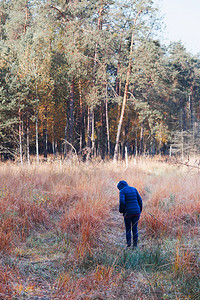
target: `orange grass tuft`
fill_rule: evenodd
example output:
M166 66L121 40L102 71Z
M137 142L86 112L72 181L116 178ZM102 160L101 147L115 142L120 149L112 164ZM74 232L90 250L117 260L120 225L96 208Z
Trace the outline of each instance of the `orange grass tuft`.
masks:
M141 224L146 228L146 232L148 235L159 236L163 234L173 235L181 232L181 231L193 233L197 232L191 228L197 228L199 223L200 211L200 188L199 190L200 182L200 178L194 175L190 178L176 174L170 174L166 177L150 179L149 185L150 193L145 198L144 204L145 208L141 220Z
M21 282L20 276L17 270L12 268L1 265L0 272L0 299L15 299L16 294L14 290L15 290L15 286Z
M1 266L0 273L0 298L3 299L12 299L13 292L11 283L12 273L8 268L2 268Z
M0 252L10 252L11 246L12 248L12 243L11 232L7 233L5 231L3 225L0 230Z
M112 267L107 267L98 265L93 273L91 272L85 276L80 278L74 278L70 273L66 273L60 276L57 281L54 288L55 292L55 297L61 297L64 299L104 299L109 297L109 291L112 292L117 288L118 290L118 285L121 279L121 273L116 273Z
M75 240L77 244L77 253L79 257L83 257L88 251L90 251L98 237L98 234L104 229L107 222L109 216L109 212L111 208L111 199L98 197L95 192L95 197L90 195L86 196L77 202L73 204L73 206L68 210L66 212L61 221L60 226L62 230L71 234L75 234Z
M179 241L178 241L176 246L175 259L174 265L173 265L175 276L180 276L183 272L187 274L187 276L190 275L197 275L199 272L199 264L197 260L197 256L194 254L193 250L188 247L188 245L187 245L182 244L181 246Z

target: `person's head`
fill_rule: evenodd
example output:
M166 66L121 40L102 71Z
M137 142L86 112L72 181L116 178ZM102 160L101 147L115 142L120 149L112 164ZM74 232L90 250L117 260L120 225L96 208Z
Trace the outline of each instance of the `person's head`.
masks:
M117 186L118 189L120 190L129 185L128 184L126 181L122 180L121 182L120 180Z

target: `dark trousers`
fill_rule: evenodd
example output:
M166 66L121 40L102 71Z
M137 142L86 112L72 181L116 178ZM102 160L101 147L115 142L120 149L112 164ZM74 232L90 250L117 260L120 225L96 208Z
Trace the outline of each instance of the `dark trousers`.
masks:
M138 231L137 227L140 216L125 216L124 219L126 231L126 235L127 247L130 247L131 245L131 232L132 230L133 238L133 247L137 247L138 237Z

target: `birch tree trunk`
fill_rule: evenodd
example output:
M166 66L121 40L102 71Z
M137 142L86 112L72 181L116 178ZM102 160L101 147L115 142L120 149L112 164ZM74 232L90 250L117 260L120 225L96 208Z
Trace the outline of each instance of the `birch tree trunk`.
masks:
M44 155L44 159L47 159L47 107L45 104L44 116L44 120L43 127L44 125L43 130L43 139Z
M91 149L92 147L92 129L93 113L93 106L89 107L88 108L88 123L87 138L87 147Z
M106 87L106 95L105 102L106 118L106 124L107 140L107 152L110 158L110 138L109 129L109 125L108 110L108 106L107 91L107 85Z
M143 135L144 129L144 125L142 122L141 126L140 135L140 140L139 151L139 155L142 155L143 149Z
M85 123L84 121L85 119L85 112L83 107L82 90L81 80L79 80L79 98L80 110L80 114L79 118L80 122L80 126L79 129L80 127L79 136L80 134L79 151L81 152L84 147L86 146L85 143L85 125L84 127Z
M122 105L120 118L118 126L116 140L114 154L114 161L117 161L118 157L118 150L119 140L121 132L121 129L123 121L125 109L125 107L127 99L129 82L131 72L132 62L132 57L134 40L136 23L139 16L142 12L142 8L137 14L134 20L134 23L132 33L130 49L130 55L128 67L126 78L125 88L124 93L123 101Z
M137 158L138 153L138 149L136 148L138 148L137 141L137 131L138 129L136 125L135 133L136 131L135 144L135 149L134 153Z
M182 128L181 135L181 156L183 162L184 159L184 135L183 130Z
M38 133L38 123L39 107L38 91L37 73L37 66L35 66L35 74L36 84L35 88L36 96L36 121L35 119L36 125L35 131L36 135L36 157L37 165L39 165L39 148Z
M39 166L39 149L38 134L38 104L37 102L36 115L36 157L37 163Z
M57 138L55 141L55 157L57 160L57 154L58 150L57 143Z
M21 116L21 112L20 107L18 112L19 120L19 146L20 158L20 162L22 166L23 164L23 156L22 141L22 123Z
M55 159L55 146L54 137L52 137L52 150L53 156Z
M92 145L92 149L91 152L93 156L94 154L95 145L94 132L94 108L92 111L92 132L91 139Z
M30 142L29 135L29 120L27 115L27 162L29 166L30 164L30 143L29 140Z
M73 78L70 88L70 101L69 105L70 109L69 116L69 143L73 145L73 138L74 122L74 80Z
M68 123L68 119L66 115L66 122L64 135L64 139L66 142L67 138L67 133ZM66 158L67 148L67 143L64 143L63 152L64 160Z
M106 123L106 101L104 100L102 100L101 105L101 130L100 141L99 143L100 147L101 159L105 160L106 148L106 126L107 128Z

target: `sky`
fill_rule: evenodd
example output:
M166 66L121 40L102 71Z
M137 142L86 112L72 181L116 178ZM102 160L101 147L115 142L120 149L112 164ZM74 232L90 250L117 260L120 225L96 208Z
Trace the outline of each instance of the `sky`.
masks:
M169 44L169 41L181 41L188 51L195 55L195 54L200 53L200 0L155 0L155 3L158 3L160 11L163 16L163 21L165 25L165 28L163 36L165 44Z

